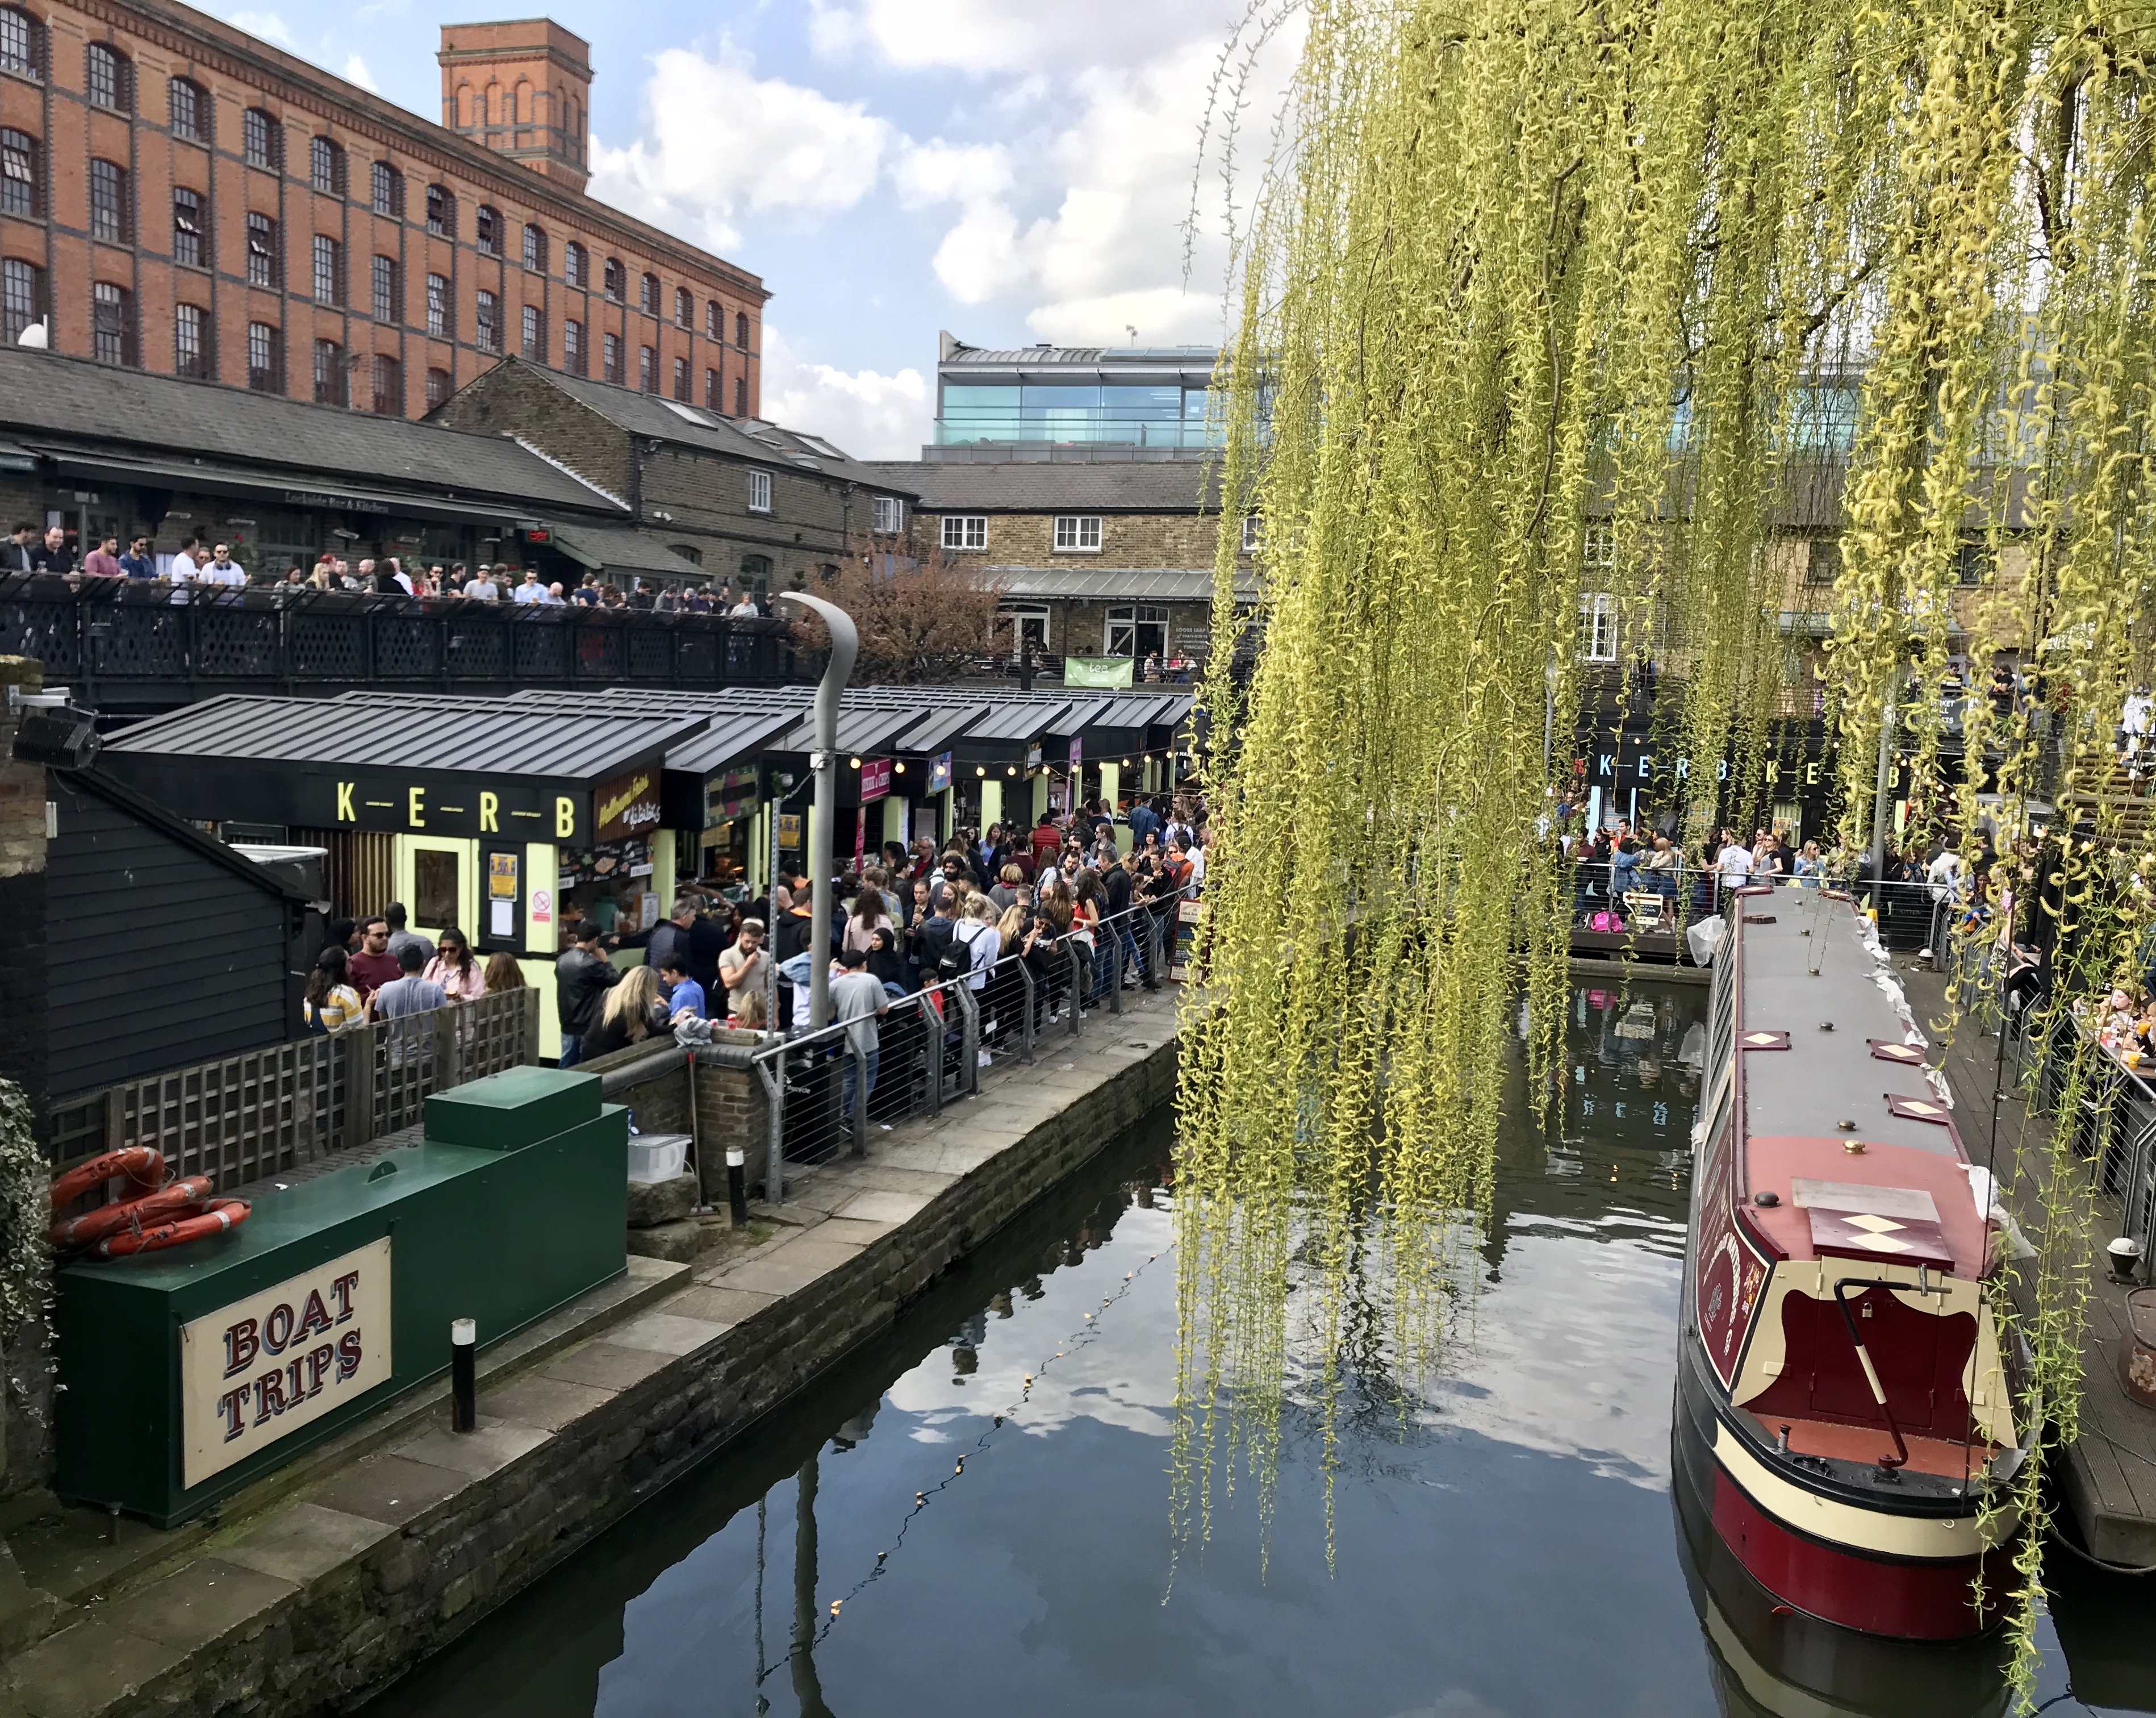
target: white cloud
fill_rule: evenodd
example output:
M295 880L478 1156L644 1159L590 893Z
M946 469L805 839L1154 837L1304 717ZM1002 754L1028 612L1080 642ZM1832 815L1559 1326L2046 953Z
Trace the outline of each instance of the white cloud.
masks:
M1230 0L1090 0L1088 4L1012 3L1012 0L858 0L852 5L812 0L811 41L819 52L835 56L870 48L894 66L915 69L944 68L982 76L1048 72L1081 64L1142 63L1171 41L1202 39L1217 50L1240 8Z
M766 321L761 406L765 418L786 427L824 436L849 453L865 458L913 458L929 437L933 409L931 386L921 373L909 367L890 375L867 369L850 373L799 355L780 331Z
M1012 185L1013 173L1009 154L1002 144L952 145L938 137L925 144L908 144L897 157L891 174L903 204L915 209L944 202L963 203L1004 194Z
M844 103L783 80L757 78L747 57L723 44L716 56L675 48L657 54L644 92L644 134L623 149L593 141L592 194L670 226L696 228L721 249L741 242L734 223L743 215L789 211L824 215L850 208L873 188L899 133L859 103Z
M243 10L226 14L227 20L237 28L272 42L290 50L298 51L294 38L281 15L273 12Z
M341 74L346 80L371 91L377 90L375 80L362 58L356 52L348 56Z

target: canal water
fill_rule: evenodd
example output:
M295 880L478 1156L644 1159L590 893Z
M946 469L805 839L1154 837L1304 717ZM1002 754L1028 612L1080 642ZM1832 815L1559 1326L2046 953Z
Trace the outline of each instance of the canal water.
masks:
M1406 1407L1359 1362L1335 1447L1329 1522L1320 1428L1290 1400L1268 1520L1247 1477L1214 1501L1205 1543L1173 1536L1168 1472L1176 1364L1172 1120L1152 1118L956 1269L887 1335L379 1699L377 1718L676 1718L686 1714L1368 1715L1466 1718L1727 1713L1969 1718L2005 1710L1994 1651L1887 1648L1779 1618L1718 1562L1702 1525L1672 1489L1668 1434L1703 989L1643 985L1573 991L1562 1112L1545 1131L1522 1116L1506 1130L1493 1222L1472 1253L1464 1311L1435 1376ZM2133 1584L2074 1573L2056 1601L2071 1660L2048 1625L2040 1696L2056 1711L2156 1710L2156 1652Z

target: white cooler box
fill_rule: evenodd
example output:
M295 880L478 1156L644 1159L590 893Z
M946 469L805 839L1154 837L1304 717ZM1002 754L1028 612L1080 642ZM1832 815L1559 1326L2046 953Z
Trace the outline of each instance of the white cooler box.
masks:
M673 1180L684 1173L690 1138L685 1134L632 1134L627 1144L627 1179L633 1183L654 1183Z

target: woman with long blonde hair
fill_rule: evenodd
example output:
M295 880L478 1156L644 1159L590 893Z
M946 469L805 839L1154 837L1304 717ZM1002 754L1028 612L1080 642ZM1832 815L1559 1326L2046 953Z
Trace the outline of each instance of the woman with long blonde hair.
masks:
M598 1022L584 1037L582 1060L586 1062L646 1039L654 1032L665 1032L669 1017L656 970L646 964L630 968L607 994Z

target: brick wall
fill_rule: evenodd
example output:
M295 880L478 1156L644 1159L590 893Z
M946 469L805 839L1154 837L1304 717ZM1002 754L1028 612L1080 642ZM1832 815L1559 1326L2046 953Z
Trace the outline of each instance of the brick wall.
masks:
M495 362L477 343L477 293L497 295L504 349L517 350L525 305L544 312L547 362L562 363L562 323L577 319L594 355L604 332L659 350L662 370L687 356L701 390L706 368L721 368L730 406L736 377L746 377L750 411L760 409L762 284L752 275L582 197L575 185L545 177L196 11L101 0L97 9L31 0L45 40L41 78L0 72L0 124L36 137L41 147L42 210L36 219L0 218L0 252L41 269L56 350L91 353L91 286L105 281L132 293L140 364L174 373L174 306L185 301L211 313L214 378L245 386L249 323L271 325L282 334L286 392L311 399L313 341L329 338L363 360L352 373L352 404L371 408L374 353L398 361L405 413L423 414L430 368L460 386ZM117 244L89 237L89 164L98 158L125 167L132 193L132 229ZM92 41L111 44L131 69L132 112L109 111L87 99L87 50ZM208 265L198 269L174 260L173 190L191 189L203 198ZM270 289L249 285L246 269L249 213L278 222L281 278ZM205 143L176 136L170 123L169 81L187 78L206 93L213 123ZM247 164L242 117L249 107L268 111L282 126L282 171ZM346 287L341 305L315 303L311 257L317 233L343 245ZM388 322L371 317L371 259L380 254L399 264L403 306ZM310 179L310 139L321 134L343 150L345 187L341 193L316 193ZM453 321L445 338L429 337L424 280L432 272L449 281ZM382 160L402 177L403 214L373 213L370 170ZM451 193L456 215L453 236L429 233L425 191L432 183ZM521 267L523 229L530 222L547 234L546 268ZM480 250L476 213L482 204L500 213L498 254ZM602 291L606 259L619 259L627 275L626 301L608 301ZM660 280L660 314L649 316L638 306L638 282L647 270ZM589 255L587 281L571 286L563 262L572 240ZM672 321L675 289L689 288L695 309L687 328ZM708 337L705 317L714 305L721 339ZM747 346L736 342L737 316L749 318Z
M1191 568L1211 571L1215 553L1217 516L1199 514L1194 508L1187 512L1101 513L1101 545L1099 553L1057 553L1054 548L1054 513L991 512L987 516L987 548L977 558L991 565ZM915 539L924 551L941 543L942 514L922 510L914 519Z
M634 485L629 438L624 431L588 406L519 363L492 368L477 385L461 393L435 412L433 421L451 427L484 433L515 435L616 497L627 502Z

